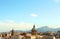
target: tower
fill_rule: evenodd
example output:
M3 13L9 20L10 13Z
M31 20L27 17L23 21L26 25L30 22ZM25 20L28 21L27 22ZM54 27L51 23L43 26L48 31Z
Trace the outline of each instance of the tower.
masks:
M11 36L13 36L15 32L14 31L12 28L11 32Z

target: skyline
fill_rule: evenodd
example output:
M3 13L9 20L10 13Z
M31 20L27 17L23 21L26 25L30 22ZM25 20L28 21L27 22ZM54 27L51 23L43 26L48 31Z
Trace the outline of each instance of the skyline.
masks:
M29 29L27 30L31 29L34 24L36 25L36 28L43 27L43 26L47 26L53 28L59 28L60 26L60 0L0 0L0 31L8 31L12 29L12 28L17 30L25 30ZM24 28L25 29L23 29L23 28Z

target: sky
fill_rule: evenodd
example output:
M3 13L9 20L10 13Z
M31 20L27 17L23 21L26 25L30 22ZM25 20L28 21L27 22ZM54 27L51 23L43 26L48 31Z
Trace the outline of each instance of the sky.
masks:
M27 30L32 29L32 28L35 23L36 27L37 28L41 28L39 27L47 26L53 28L59 28L60 26L60 0L0 0L0 32L10 31L12 28L16 30Z

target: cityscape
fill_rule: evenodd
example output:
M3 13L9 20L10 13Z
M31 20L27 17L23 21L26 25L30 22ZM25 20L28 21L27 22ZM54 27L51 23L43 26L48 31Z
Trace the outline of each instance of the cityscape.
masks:
M60 39L60 0L0 0L0 39Z
M33 25L33 29L32 27L31 32L17 32L13 29L9 32L5 32L0 34L0 39L60 39L60 31L56 32L38 32L35 27L35 25Z

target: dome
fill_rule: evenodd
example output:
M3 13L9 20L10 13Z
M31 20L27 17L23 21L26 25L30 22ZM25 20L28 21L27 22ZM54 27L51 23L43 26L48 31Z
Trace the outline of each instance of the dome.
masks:
M37 30L35 29L35 25L33 25L32 31L33 31Z

